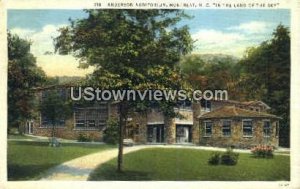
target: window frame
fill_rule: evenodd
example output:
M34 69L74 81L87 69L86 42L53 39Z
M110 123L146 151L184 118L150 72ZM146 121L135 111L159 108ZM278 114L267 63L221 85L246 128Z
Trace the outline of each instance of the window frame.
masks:
M206 112L211 112L212 108L212 105L210 100L207 100L201 99L200 102L201 111Z
M79 108L75 108L73 115L74 125L74 130L99 130L105 128L106 125L106 121L108 118L109 111L108 107L104 107L100 106L101 107L89 107ZM81 113L81 117L77 118L76 115L77 111L83 111L79 113ZM91 112L91 111L95 111L96 112ZM78 125L82 125L83 126L78 126ZM93 115L94 117L90 116ZM106 112L101 112L104 111ZM87 115L88 113L88 117Z
M253 137L254 125L253 120L251 119L243 119L242 122L242 131L243 137L248 138L249 138ZM251 122L251 135L245 135L244 128L245 126L244 122Z
M85 128L85 120L83 119L77 119L79 120L75 120L75 128L79 129L80 128ZM81 127L77 125L79 125L84 125Z
M211 121L204 121L204 137L211 137L213 133L213 130L212 132L213 129L212 130L213 125L213 122ZM210 134L207 134L207 124L210 123L211 124L210 127Z
M272 136L272 128L271 121L269 120L263 120L263 136L267 138ZM269 122L267 123L269 123L269 126L268 131L270 131L266 133L265 130L266 130L265 127L265 123Z
M222 137L231 137L232 135L232 131L231 133L232 128L231 130L232 120L222 120ZM224 127L227 126L228 126L228 125L223 124L226 122L229 122L229 128L229 135L224 135Z

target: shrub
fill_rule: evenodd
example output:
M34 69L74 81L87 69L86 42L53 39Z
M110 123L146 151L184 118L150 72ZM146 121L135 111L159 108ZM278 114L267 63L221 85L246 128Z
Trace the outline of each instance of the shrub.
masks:
M110 118L107 122L107 126L105 130L104 131L103 139L104 141L105 142L109 144L116 144L118 143L119 135L118 136L119 128L119 124L117 119Z
M251 153L252 153L254 157L261 158L272 158L273 156L273 151L274 151L273 147L266 145L260 145L256 146L252 148L251 149Z
M22 134L18 128L8 128L8 134L13 135L22 135L23 133Z
M221 153L217 152L214 153L213 152L210 158L209 157L208 163L211 165L216 165L220 164L220 159Z
M234 153L232 149L230 148L228 148L226 152L222 153L218 152L213 153L209 159L208 162L210 165L216 165L220 164L227 165L236 165L238 161L239 154L238 153Z
M226 165L236 165L238 161L239 154L238 153L234 153L232 149L230 148L228 148L226 152L221 155L221 164Z
M92 141L91 138L86 135L80 133L78 136L77 140L80 142L91 142Z

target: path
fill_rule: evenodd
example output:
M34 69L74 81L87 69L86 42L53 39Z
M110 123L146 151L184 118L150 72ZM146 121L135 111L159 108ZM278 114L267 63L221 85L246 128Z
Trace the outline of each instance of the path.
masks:
M89 175L97 166L116 157L118 153L118 149L114 149L110 150L106 150L77 158L67 162L49 169L44 175L44 177L40 180L72 180L74 181L87 180ZM125 147L124 150L124 154L142 149L148 147L146 146L135 146L133 147Z
M118 149L110 149L112 150L107 150L80 157L51 168L46 172L41 180L72 180L74 181L87 180L90 174L95 168L104 163L116 157L118 153ZM226 151L226 149L224 148L211 147L197 146L175 145L138 145L131 147L125 147L123 153L125 154L139 150L147 148L186 148L202 150L219 151ZM235 148L234 152L245 153L251 153L250 150L236 149ZM286 154L279 154L282 155L288 155Z

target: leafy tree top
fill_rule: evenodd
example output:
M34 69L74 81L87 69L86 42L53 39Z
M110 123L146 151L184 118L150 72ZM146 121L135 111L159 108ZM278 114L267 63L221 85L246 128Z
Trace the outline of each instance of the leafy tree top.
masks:
M35 87L40 86L44 83L46 76L42 69L37 66L35 57L30 52L31 42L27 40L21 39L19 36L12 34L8 31L7 35L8 45L8 120L9 124L17 126L21 121L34 117L34 110L36 106L36 102L34 97L34 93L31 89Z
M181 11L177 10L86 10L88 17L84 19L76 20L71 20L70 26L60 28L60 35L54 40L56 52L63 54L71 53L80 60L80 67L94 66L96 69L93 78L97 77L97 81L99 85L111 88L134 89L142 86L172 88L168 80L162 82L159 78L166 78L165 72L169 69L173 71L173 78L179 77L174 69L174 65L179 62L180 56L189 53L192 49L192 40L187 27L185 26L179 28L176 24L183 18L189 17Z

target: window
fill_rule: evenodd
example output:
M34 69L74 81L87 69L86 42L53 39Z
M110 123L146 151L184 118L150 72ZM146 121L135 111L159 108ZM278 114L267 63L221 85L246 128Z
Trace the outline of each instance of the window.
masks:
M85 126L85 112L81 109L75 109L74 116L75 114L75 127L78 128L84 128Z
M203 111L210 112L211 110L211 102L203 99L201 101L201 110Z
M89 108L76 108L74 114L75 125L75 129L80 129L91 130L98 129L102 127L104 127L108 117L108 110L106 105L105 107Z
M252 137L253 131L252 132L253 126L252 120L243 120L243 136L246 137Z
M271 128L270 121L266 120L268 121L264 121L264 125L263 130L264 137L270 137L271 135Z
M84 128L85 126L85 120L79 119L80 120L76 120L76 127L79 128Z
M134 128L136 136L137 135L139 134L139 124L136 124L136 127Z
M205 131L204 136L209 137L212 135L212 122L210 121L206 121L208 122L204 122L205 126Z
M181 109L191 110L192 106L192 104L190 100L186 100L184 101L178 101L177 103L177 107Z
M95 121L96 120L87 120L87 127L95 127L96 126Z
M229 120L225 120L223 121L222 130L223 136L231 136L231 121Z
M184 127L180 126L177 126L176 131L176 137L184 137L185 136L185 132Z

